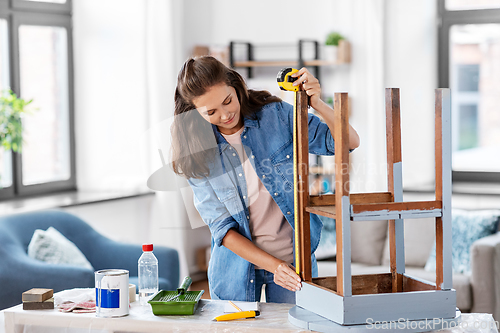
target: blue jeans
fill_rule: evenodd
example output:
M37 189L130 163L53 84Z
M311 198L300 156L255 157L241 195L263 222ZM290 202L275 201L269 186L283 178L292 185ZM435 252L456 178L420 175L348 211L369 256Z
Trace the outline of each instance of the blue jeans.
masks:
M295 292L290 291L278 285L274 281L274 274L262 269L255 269L255 288L256 301L260 301L261 291L263 285L265 284L267 286L265 288L266 302L271 303L286 303L295 304Z

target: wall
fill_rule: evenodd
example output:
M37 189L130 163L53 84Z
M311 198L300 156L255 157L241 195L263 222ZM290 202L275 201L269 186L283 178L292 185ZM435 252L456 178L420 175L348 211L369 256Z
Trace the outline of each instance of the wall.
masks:
M114 240L124 242L139 244L151 241L150 232L152 206L155 199L153 195L115 200L69 207L63 208L63 210L78 216L88 223L95 229L102 234Z

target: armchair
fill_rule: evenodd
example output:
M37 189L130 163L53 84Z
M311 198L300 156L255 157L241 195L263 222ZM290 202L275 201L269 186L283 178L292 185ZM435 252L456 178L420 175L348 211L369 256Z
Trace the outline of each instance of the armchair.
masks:
M92 265L95 270L116 268L129 270L130 282L137 285L138 266L137 262L142 252L142 247L138 244L128 244L114 241L102 235L81 219L67 212L55 210L50 210L4 216L0 217L0 310L20 303L22 292L35 287L54 289L54 292L72 288L94 288L94 271L84 268L74 266L51 264L30 258L27 254L27 248L36 228L45 230L51 226L55 228L78 247ZM175 249L162 246L155 246L154 252L159 262L159 289L176 289L179 281L179 263L178 254Z
M472 273L470 277L470 281L472 292L473 305L470 312L492 313L495 320L500 320L500 232L480 239L474 242L471 248L471 263Z

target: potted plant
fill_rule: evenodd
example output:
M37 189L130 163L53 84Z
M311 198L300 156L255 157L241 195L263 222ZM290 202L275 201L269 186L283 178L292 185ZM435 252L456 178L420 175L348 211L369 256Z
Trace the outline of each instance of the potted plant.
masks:
M31 100L27 101L19 97L14 93L10 89L0 96L0 149L4 153L11 150L15 152L21 152L23 140L22 125L22 121L23 114L29 113L26 107L33 101ZM1 169L0 167L0 188L2 188Z
M339 42L339 41L345 39L342 35L337 32L332 32L327 35L327 36L323 50L324 51L323 58L325 60L332 61L336 61L337 59L337 53Z

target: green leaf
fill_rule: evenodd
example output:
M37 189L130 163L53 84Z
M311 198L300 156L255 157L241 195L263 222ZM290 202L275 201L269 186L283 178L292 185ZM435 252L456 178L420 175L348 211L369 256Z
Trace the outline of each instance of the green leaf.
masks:
M23 129L22 124L22 116L25 114L31 114L31 113L27 106L33 102L33 98L27 101L22 98L20 98L11 90L5 90L0 96L0 145L4 147L8 150L11 149L19 152L22 148L23 138L22 133Z
M329 33L325 42L326 45L331 45L338 46L339 41L345 38L340 34L336 32L331 32L330 35Z

